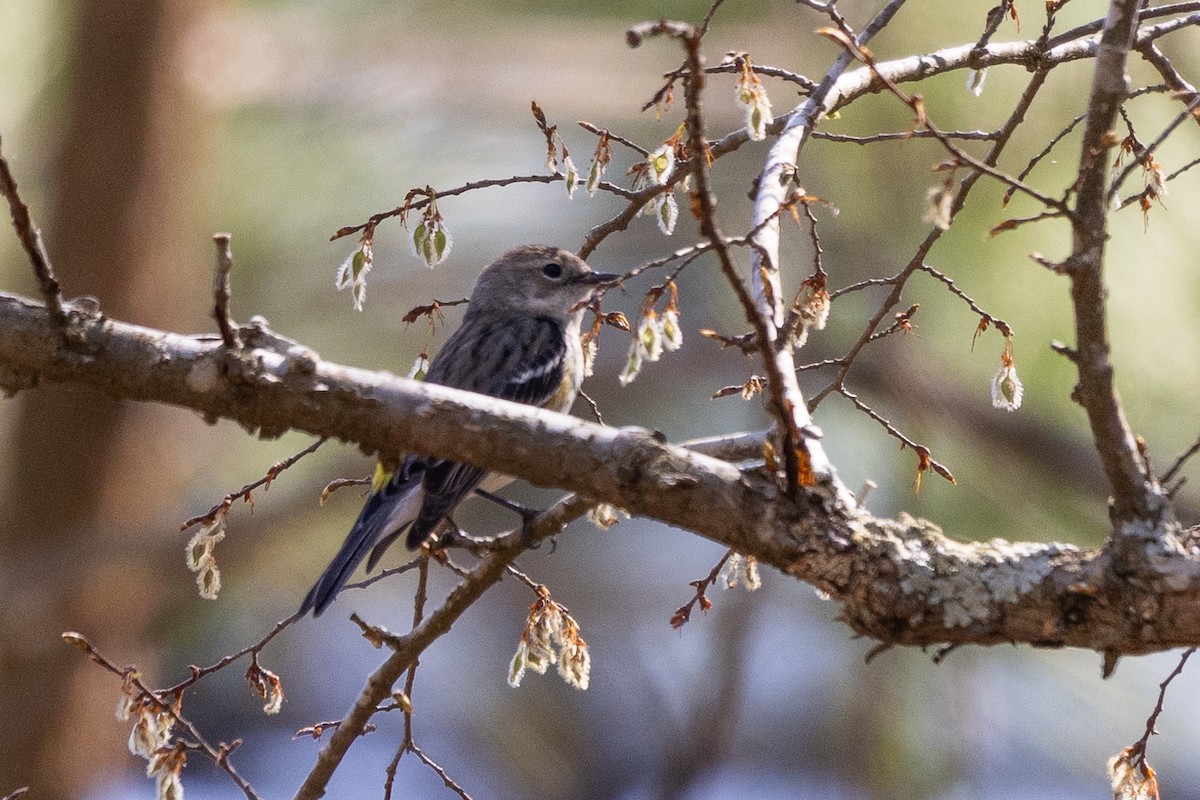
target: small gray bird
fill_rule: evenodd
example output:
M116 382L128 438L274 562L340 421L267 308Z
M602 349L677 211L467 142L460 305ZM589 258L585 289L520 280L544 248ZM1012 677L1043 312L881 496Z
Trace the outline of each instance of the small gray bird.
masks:
M425 381L567 413L578 392L585 368L580 336L583 306L598 286L619 282L620 276L595 272L581 259L567 250L534 244L508 252L485 269L475 285L464 320L431 362ZM482 485L497 488L509 479L470 464L410 454L391 474L379 468L366 503L339 551L303 601L300 612L323 613L369 551L368 569L373 568L388 546L407 529L407 548L416 550L461 501Z

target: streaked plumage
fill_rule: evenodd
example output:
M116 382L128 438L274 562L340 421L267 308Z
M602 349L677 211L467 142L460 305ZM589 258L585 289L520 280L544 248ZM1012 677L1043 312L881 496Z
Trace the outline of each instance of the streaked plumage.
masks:
M583 376L583 355L580 343L582 304L598 286L618 277L594 272L573 253L546 246L526 246L507 253L484 270L475 286L463 322L433 359L425 381L562 412L570 410ZM321 614L369 552L368 569L373 568L389 545L407 529L407 547L417 549L462 500L482 484L490 490L506 484L509 479L468 464L412 455L405 457L393 474L376 485L338 553L303 601L300 611Z

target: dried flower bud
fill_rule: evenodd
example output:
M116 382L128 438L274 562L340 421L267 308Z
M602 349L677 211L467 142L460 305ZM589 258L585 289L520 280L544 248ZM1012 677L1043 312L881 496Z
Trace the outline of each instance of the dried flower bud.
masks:
M663 351L663 339L659 325L657 313L651 308L645 311L641 320L637 334L637 342L641 352L641 356L647 361L653 362L659 359Z
M663 144L646 157L648 180L659 185L666 186L675 166L675 154L673 145Z
M738 103L744 107L746 117L745 126L747 134L752 141L760 141L766 138L766 129L773 121L770 102L761 81L753 71L749 56L742 54L737 61L741 69L735 88L735 95Z
M564 177L568 199L572 199L578 184L578 172L572 160L569 155L564 155L563 163L564 171Z
M407 375L409 379L423 381L428 372L430 365L428 357L423 351L415 360L413 365Z
M653 210L658 227L663 234L669 236L673 234L678 217L678 207L673 192L667 192L656 197L653 202Z
M987 74L987 68L977 70L969 68L967 72L966 87L974 96L979 97L983 90Z
M626 364L619 377L619 381L622 386L626 386L634 380L640 372L643 360L641 344L638 337L634 337L631 342Z
M660 317L659 329L661 336L663 348L668 351L678 351L682 345L682 332L679 322L678 309L669 306Z
M335 277L335 287L339 291L349 286L351 290L354 310L361 311L365 300L366 276L372 266L373 260L371 240L366 240L347 258L339 268Z
M424 261L427 266L431 268L441 263L447 258L452 247L452 239L447 229L443 218L437 208L435 199L431 197L429 203L423 211L421 220L410 233L407 239L412 254Z
M601 135L588 170L585 186L589 196L594 196L600 185L607 165L611 159L611 149L608 132L604 131Z
M1011 340L1009 341L1001 358L1001 364L992 381L991 388L992 402L995 407L1009 411L1014 411L1020 408L1023 398L1023 386L1017 375L1012 352Z
M200 596L205 599L217 599L221 584L220 575L214 555L215 547L225 536L225 526L226 514L221 510L212 522L200 529L189 542L185 553L186 563L189 570L195 573Z
M570 685L582 690L588 687L590 675L590 654L585 641L580 637L578 624L567 612L565 608L550 598L549 593L544 591L533 604L516 652L509 666L508 683L514 688L518 688L527 670L543 675L550 665L557 664L560 677Z
M923 217L923 221L933 224L937 228L944 230L949 228L952 218L951 211L954 198L954 194L949 184L939 184L928 188L926 196L926 211Z

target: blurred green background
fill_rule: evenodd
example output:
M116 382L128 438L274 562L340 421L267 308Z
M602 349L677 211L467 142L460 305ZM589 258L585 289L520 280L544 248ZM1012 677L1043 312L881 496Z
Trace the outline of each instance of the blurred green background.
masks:
M627 49L624 28L646 18L700 19L707 5L695 2L236 2L165 0L8 1L0 6L0 137L69 296L96 295L112 317L179 331L208 331L213 231L233 232L235 317L258 314L331 360L406 373L429 331L399 319L413 305L465 296L484 262L515 245L536 240L577 248L587 230L622 208L613 196L566 198L561 185L489 189L439 203L455 242L448 263L429 271L409 256L396 221L379 226L365 310L357 314L332 280L354 240L328 241L332 231L398 205L409 188L544 171L544 143L528 111L536 98L584 168L595 139L573 123L583 118L653 148L676 129L683 112L638 113L682 55L667 41ZM713 591L714 609L676 633L666 623L722 553L712 543L637 519L600 533L583 523L520 563L577 618L594 655L591 689L581 694L551 676L531 676L515 691L503 682L531 596L511 580L497 587L423 657L414 696L417 741L477 798L1104 797L1106 759L1139 737L1174 654L1128 660L1105 682L1095 653L965 648L935 667L926 652L892 650L864 665L871 642L854 640L809 587L768 571L761 592ZM327 480L367 474L372 462L354 448L329 444L231 512L227 539L217 549L225 587L217 603L198 599L177 527L309 442L300 435L259 442L228 422L209 426L189 411L115 403L78 387L44 387L0 404L0 713L9 733L0 754L0 795L31 783L30 797L153 797L142 763L125 752L128 725L114 720L118 683L58 640L63 629L82 631L119 664L137 663L151 685L167 685L258 638L294 609L356 515L361 497L347 489L317 507ZM927 275L913 278L897 311L920 302L915 331L869 347L848 385L956 473L957 487L930 475L914 494L915 457L837 396L816 412L832 457L852 489L873 479L872 511L926 515L957 537L1099 542L1106 531L1105 486L1081 411L1068 400L1074 373L1048 343L1073 340L1065 282L1030 262L1027 253L1065 254L1070 232L1055 223L985 239L993 223L1038 210L1019 198L1001 211L999 188L984 182L929 259L988 311L1012 324L1026 403L1012 415L991 408L988 389L1004 343L993 330L971 347L977 317ZM1178 179L1145 230L1136 208L1116 214L1108 269L1117 380L1131 422L1161 470L1197 437L1200 341L1195 172ZM411 617L411 576L349 594L320 620L299 623L266 648L262 664L280 674L288 699L280 716L266 718L237 665L188 693L184 709L213 740L245 739L235 763L266 797L291 796L320 746L294 730L341 716L380 657L345 619L351 610L398 631ZM766 425L760 403L708 397L755 372L755 363L696 334L701 327L739 334L746 326L712 262L698 262L681 276L685 348L647 367L629 388L616 383L629 339L606 329L596 376L586 386L612 424L659 428L674 441ZM897 272L925 234L924 203L939 146L917 140L864 146L811 141L802 156L801 182L841 211L817 210L831 288ZM837 49L812 31L825 20L796 4L728 0L704 44L710 64L732 49L818 79ZM871 47L881 60L976 40L991 2L910 3ZM1003 121L1028 77L1021 67L993 68L978 99L957 72L921 84L931 117L944 129L993 129ZM1195 669L1174 683L1149 756L1171 798L1200 797ZM1015 173L1084 106L1091 64L1078 61L1057 70L1000 165ZM378 796L402 721L394 714L358 743L330 787L330 797ZM695 240L687 210L670 240L643 217L590 258L597 269L624 270ZM745 230L749 188L768 145L759 142L715 165L725 232ZM800 353L805 362L841 355L882 295L867 291L836 301L829 326ZM910 115L892 97L867 97L823 129L856 134L907 129ZM707 110L714 137L741 124L730 75L712 79ZM1074 134L1030 178L1049 194L1060 194L1079 158ZM1143 142L1179 113L1178 101L1148 96L1128 105ZM189 797L236 797L236 788L196 755L183 778ZM0 235L0 287L30 295L36 290L13 237ZM397 777L397 796L447 796L439 779L407 756ZM807 232L789 226L784 259L789 290L812 269ZM1197 79L1199 35L1189 28L1162 44L1186 78ZM1197 156L1198 129L1183 125L1157 156L1168 172ZM487 506L464 509L459 521L475 532L512 523ZM1002 26L998 39L1036 35L1042 4L1018 2L1025 27ZM1104 16L1105 3L1077 0L1064 10L1062 27ZM653 274L608 301L633 316ZM766 83L777 114L799 101L790 83ZM882 3L842 1L847 18L860 25ZM620 182L631 156L618 146L608 179ZM1196 522L1197 493L1183 488L1180 514ZM1134 85L1158 82L1148 67L1132 60ZM514 497L545 503L555 495L517 488ZM804 373L810 392L826 376Z

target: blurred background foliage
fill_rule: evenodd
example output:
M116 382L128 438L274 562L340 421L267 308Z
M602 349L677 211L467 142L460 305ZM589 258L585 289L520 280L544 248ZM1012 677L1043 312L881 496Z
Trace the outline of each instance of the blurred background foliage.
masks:
M465 296L483 263L514 245L538 240L577 248L586 230L620 210L613 196L565 198L561 185L487 189L440 203L455 243L448 263L430 272L409 256L396 221L379 226L365 312L333 290L333 276L354 240L328 241L333 230L399 204L408 188L544 171L544 143L527 110L535 97L584 166L595 139L572 123L583 118L653 148L676 129L683 111L638 113L682 56L672 43L626 48L624 27L648 17L701 18L705 2L375 2L123 0L9 0L0 6L0 135L70 296L94 294L110 316L179 331L207 331L213 231L233 232L235 317L259 314L332 360L405 373L430 334L400 318L413 305ZM423 657L414 695L417 741L477 798L1099 797L1108 791L1103 762L1139 736L1173 654L1128 660L1105 682L1095 653L967 648L934 666L929 653L890 650L864 665L871 642L853 640L811 588L770 572L758 594L713 591L714 609L675 633L666 622L722 553L697 537L636 519L601 533L583 523L521 564L579 619L595 661L588 693L533 675L516 691L503 683L531 595L512 580L498 586ZM177 526L308 443L301 435L259 442L228 422L209 427L188 411L117 404L78 387L45 387L0 404L0 712L10 733L0 755L0 795L31 783L30 797L115 798L154 796L113 715L118 685L58 641L61 630L79 629L119 663L137 663L151 685L164 685L253 641L293 610L355 516L360 496L346 489L318 508L318 492L333 477L366 475L372 462L353 448L329 444L230 514L228 539L217 549L226 587L215 604L196 597ZM1065 282L1029 261L1028 252L1065 253L1070 232L1056 222L985 239L1000 218L1037 211L1020 197L1001 211L999 187L983 182L929 260L1013 329L1026 404L1014 415L991 409L988 387L1003 345L993 330L971 347L977 317L926 275L911 280L900 309L920 302L915 331L871 346L848 385L956 473L957 487L930 475L914 494L915 457L836 395L817 409L829 450L851 488L873 480L872 511L926 515L957 537L1099 542L1106 531L1105 488L1081 410L1069 401L1074 371L1047 345L1073 339ZM1115 365L1128 416L1161 470L1195 438L1200 334L1196 171L1181 176L1146 226L1134 207L1115 215L1109 269ZM282 714L266 718L236 665L188 693L185 709L215 741L243 737L237 765L266 797L290 796L320 746L294 730L341 716L380 657L345 620L350 610L399 631L411 617L411 576L346 595L323 619L296 624L263 653L288 693ZM675 440L764 426L761 404L708 396L749 376L756 364L697 335L701 327L739 334L746 326L713 264L700 261L681 276L685 349L649 366L628 389L617 386L628 338L606 329L596 376L587 385L611 424L655 427ZM805 186L841 211L817 210L831 288L898 271L926 231L921 214L939 146L918 140L866 146L811 141L799 169ZM755 61L819 77L837 49L811 32L825 20L793 3L728 0L704 44L711 64L728 50L749 50ZM911 3L871 46L881 60L976 40L991 2ZM1149 754L1171 798L1200 797L1195 669L1175 682ZM921 83L931 117L944 129L994 129L1006 116L1027 77L1019 66L991 69L982 97L970 95L959 72ZM1083 107L1092 65L1079 61L1057 69L1000 165L1014 174ZM401 722L386 716L354 749L330 788L330 797L378 796ZM685 211L671 240L642 217L590 259L601 270L623 270L693 241L697 230ZM765 144L751 144L715 164L725 232L743 231ZM882 296L866 291L835 302L830 325L801 352L803 362L841 355ZM909 127L908 111L883 95L863 99L822 129L858 135ZM707 101L713 136L741 125L731 76L713 77ZM1154 95L1128 104L1144 142L1179 112L1179 103ZM1030 178L1058 195L1079 159L1074 134ZM0 286L33 295L31 275L11 236L0 236ZM238 795L221 774L195 756L184 777L189 798ZM408 757L396 777L399 796L447 796L438 778ZM792 227L784 242L791 289L812 269L807 232ZM1184 125L1157 156L1169 172L1197 155L1198 130ZM1186 77L1197 80L1197 32L1188 28L1162 44ZM1004 24L1000 39L1037 35L1042 4L1017 0L1025 27ZM466 508L459 522L480 533L512 523L489 507ZM1078 0L1062 11L1062 27L1104 16L1105 2ZM609 304L632 315L655 277L643 277ZM790 83L766 83L777 114L798 102ZM859 25L880 3L842 0L842 12ZM1158 81L1136 57L1130 62L1135 86ZM1183 488L1181 514L1196 522L1196 492ZM539 503L554 495L521 488L513 496ZM619 146L612 181L633 162ZM823 374L804 374L806 388L823 386Z

